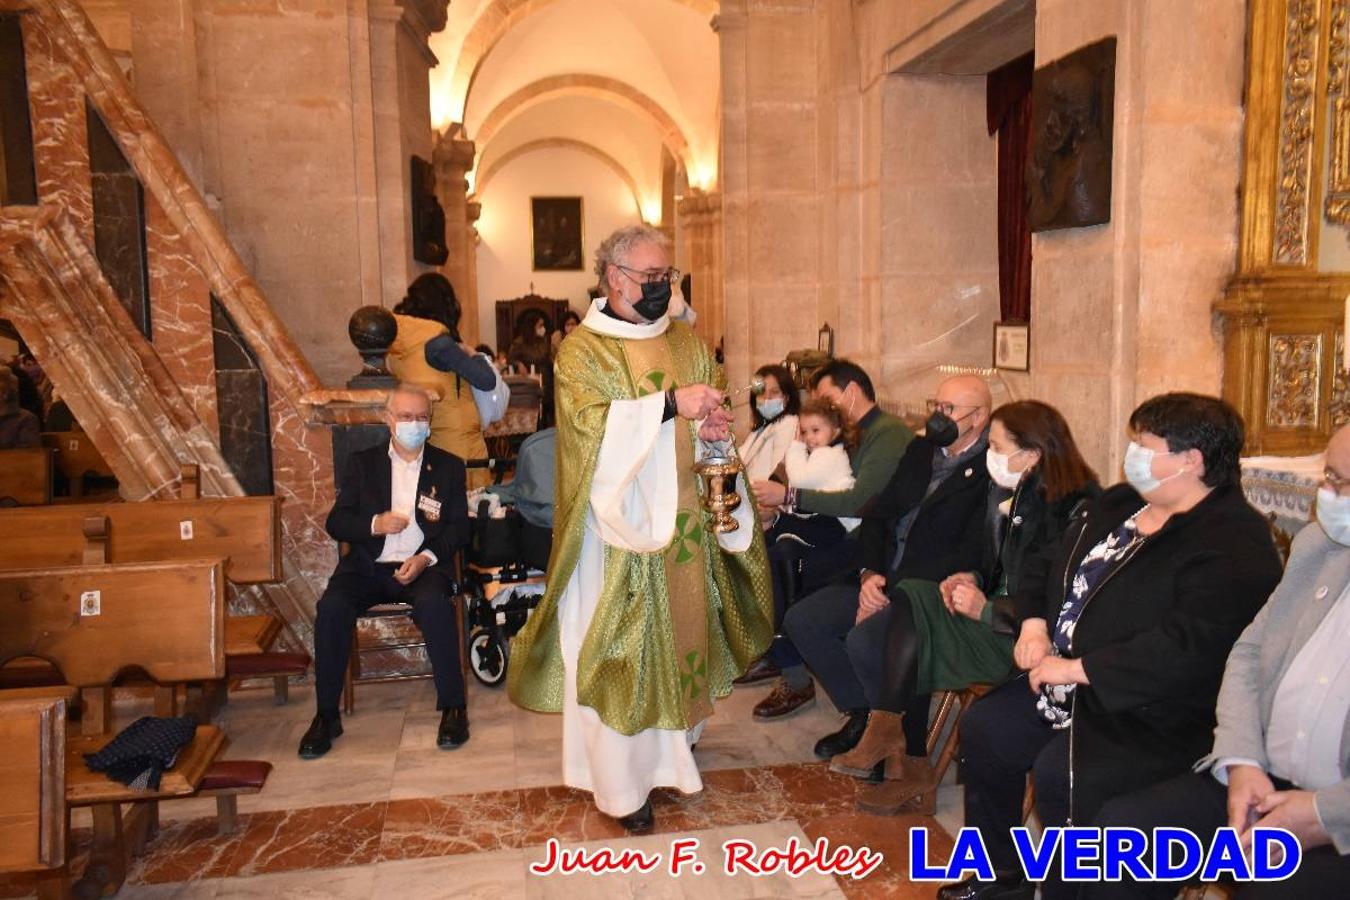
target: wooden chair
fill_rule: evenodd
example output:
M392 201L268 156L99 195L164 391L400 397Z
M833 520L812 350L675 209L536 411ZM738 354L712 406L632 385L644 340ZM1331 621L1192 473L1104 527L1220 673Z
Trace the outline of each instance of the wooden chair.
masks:
M66 717L68 704L75 697L73 688L0 691L0 873L38 872L41 896L60 892L62 872L66 864Z
M0 450L0 506L26 506L45 505L52 503L54 466L52 450L43 447Z
M344 676L343 699L344 714L354 714L355 704L355 687L358 682L371 684L418 679L431 677L430 671L416 674L361 677L361 656L363 652L393 651L418 647L425 645L418 632L416 637L401 638L397 637L389 641L361 646L359 624L353 631L348 663ZM456 589L446 600L453 603L457 630L461 640L461 673L467 687L469 667L466 645L465 620L463 597ZM411 607L405 604L381 604L368 609L361 617L365 619L391 619L411 616Z
M949 767L959 748L959 730L961 722L973 702L991 691L994 685L981 683L971 685L958 691L942 691L938 697L938 709L930 724L927 736L927 750L930 757L936 749L953 708L957 709L957 717L939 751L934 767L934 776L936 783L941 784ZM1028 819L1034 807L1034 785L1028 773L1023 805L1023 822Z

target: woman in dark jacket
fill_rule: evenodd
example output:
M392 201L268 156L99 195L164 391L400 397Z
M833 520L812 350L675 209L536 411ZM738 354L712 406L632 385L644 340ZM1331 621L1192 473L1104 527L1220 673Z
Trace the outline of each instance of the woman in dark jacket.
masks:
M1013 605L1027 603L1022 598L1042 595L1052 557L1078 509L1100 493L1095 472L1086 464L1061 413L1039 401L1021 401L1002 405L991 414L987 464L994 486L984 543L986 559L978 572L955 572L940 583L913 579L899 581L890 592L891 615L887 629L886 669L879 684L870 685L872 706L865 733L855 749L832 758L831 769L865 778L884 774L887 782L863 794L858 805L867 812L894 815L902 809L933 812L936 785L923 742L907 749L905 734L924 730L904 727L907 713L924 719L929 695L934 691L962 689L970 684L1003 680L1014 668L1013 651L1018 619Z
M999 877L993 882L966 880L939 890L939 898L1032 897L1036 885L1024 881L1008 829L1019 824L1026 773L1032 772L1042 826L1090 825L1106 800L1184 773L1210 749L1217 694L1228 652L1280 579L1281 567L1266 521L1247 503L1241 490L1238 460L1243 441L1243 422L1233 407L1216 398L1175 392L1147 400L1130 417L1133 440L1124 458L1128 484L1112 487L1066 535L1039 609L1030 608L1014 656L1027 673L1001 686L973 706L961 725L962 770L965 780L965 825L978 828ZM1078 887L1057 881L1058 862L1042 889L1045 900L1075 895Z

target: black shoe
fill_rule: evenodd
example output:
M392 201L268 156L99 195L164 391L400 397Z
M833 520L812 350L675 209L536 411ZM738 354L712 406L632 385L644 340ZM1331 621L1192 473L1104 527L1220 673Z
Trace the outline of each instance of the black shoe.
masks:
M866 728L869 716L869 709L849 711L846 721L841 729L820 739L815 745L814 752L819 759L830 759L834 756L851 750L859 743Z
M1021 872L997 873L994 882L981 882L972 876L956 883L939 888L936 895L939 900L1033 900L1037 885L1026 880Z
M618 822L631 834L643 834L651 831L654 824L654 812L649 797L640 809L630 814L617 818Z
M441 749L454 749L466 743L469 738L469 730L466 709L463 705L445 709L442 714L437 736L437 746Z
M343 729L340 716L326 717L316 714L299 745L298 754L303 759L318 759L330 751L333 740L342 735Z

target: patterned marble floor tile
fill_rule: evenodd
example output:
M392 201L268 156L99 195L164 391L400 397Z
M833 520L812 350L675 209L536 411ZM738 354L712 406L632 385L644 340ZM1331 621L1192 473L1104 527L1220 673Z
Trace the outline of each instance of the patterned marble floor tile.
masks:
M262 900L281 898L288 900L369 900L380 895L374 892L376 869L375 865L363 865L228 878L212 882L218 887L215 898L258 898Z
M522 829L522 792L506 791L451 797L392 800L388 803L379 850L379 861L451 856L457 854L475 854L519 847Z
M526 879L524 858L519 850L502 850L457 857L380 862L375 868L373 896L376 900L387 898L406 898L410 900L518 900L526 895Z
M381 803L325 807L253 814L244 818L229 875L248 875L304 869L327 868L363 865L377 860L387 803Z
M930 817L909 815L882 817L850 812L832 816L803 820L802 827L808 838L828 837L832 844L846 844L855 848L864 846L883 855L883 862L880 868L864 879L838 878L840 888L850 900L877 900L882 897L901 900L926 900L935 896L937 884L911 882L908 877L909 862L908 845L909 830L920 826L929 830L929 848L933 858L950 853L952 838Z

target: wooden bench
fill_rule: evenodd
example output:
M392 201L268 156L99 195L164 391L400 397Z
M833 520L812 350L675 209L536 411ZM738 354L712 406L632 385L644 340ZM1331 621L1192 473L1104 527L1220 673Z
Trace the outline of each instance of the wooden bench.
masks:
M87 520L101 518L106 521L106 559L114 564L218 557L227 560L225 573L231 582L244 585L276 582L282 578L280 498L267 496L70 504L0 510L0 546L5 546L3 569L26 569L83 564L87 543L98 535L86 527Z
M51 450L43 447L0 450L0 505L36 506L52 503L54 465Z
M75 693L71 688L18 690L0 693L0 873L38 872L40 884L58 883L66 862L66 711Z
M129 855L155 829L158 799L193 795L226 743L221 729L203 723L173 769L164 773L158 791L135 791L89 770L82 757L107 743L111 714L107 688L122 670L135 666L160 683L214 680L224 677L224 612L226 603L223 559L209 559L113 565L94 565L0 572L0 608L12 612L0 618L0 664L17 657L37 657L53 662L72 686L102 694L100 703L84 712L85 735L68 740L66 751L66 804L91 807L94 829L93 849L80 891L115 892L124 882ZM122 805L131 805L125 818ZM95 735L92 721L101 726Z
M98 451L94 443L83 430L60 432L44 432L41 436L42 444L55 452L56 466L69 481L71 496L77 498L83 496L85 477L89 475L106 478L114 478L115 474Z

